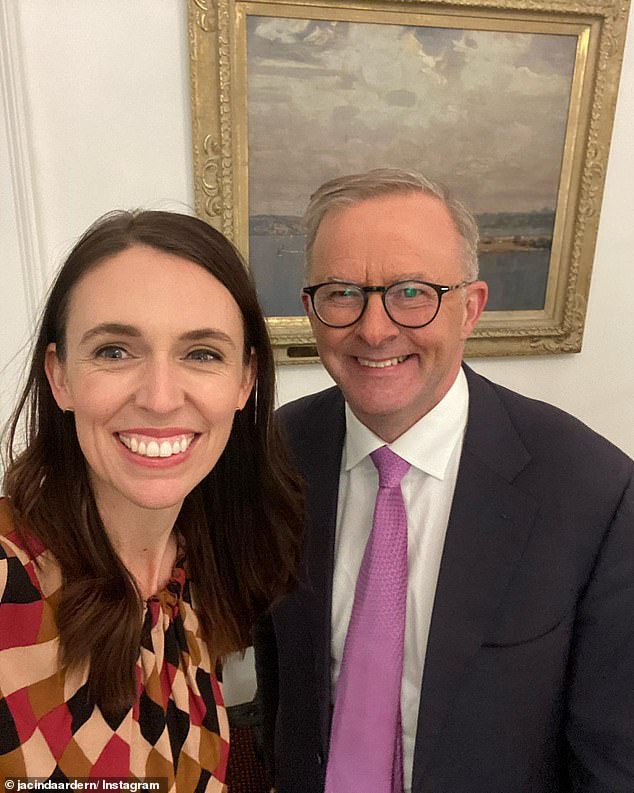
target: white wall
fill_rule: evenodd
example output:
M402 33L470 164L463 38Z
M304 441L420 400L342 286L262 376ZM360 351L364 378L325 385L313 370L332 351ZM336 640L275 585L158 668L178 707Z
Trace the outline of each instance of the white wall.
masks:
M183 209L193 204L186 15L183 0L53 0L0 0L0 41L3 102L0 121L0 239L3 245L0 272L0 419L7 416L17 365L6 369L6 363L31 330L34 307L46 276L55 269L76 236L98 215L114 207L148 206ZM630 198L634 172L634 24L627 43L594 270L583 351L576 355L507 359L473 359L472 364L479 371L511 387L556 404L572 412L634 455L634 378L631 349L634 342L634 275L630 267L634 252L634 228ZM280 402L329 385L329 378L320 366L283 367L278 378Z

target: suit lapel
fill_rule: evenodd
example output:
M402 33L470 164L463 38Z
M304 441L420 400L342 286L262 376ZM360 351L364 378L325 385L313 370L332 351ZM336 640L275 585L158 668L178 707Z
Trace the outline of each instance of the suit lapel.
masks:
M440 740L445 720L459 691L462 677L468 673L470 663L480 648L483 634L492 618L525 545L534 520L536 505L532 498L518 490L511 482L528 461L529 457L492 385L467 369L470 397L469 418L438 580L424 670L418 719L412 789L416 793L424 790L425 766L444 744Z
M331 692L330 674L331 609L335 535L340 468L345 429L344 403L339 390L333 389L327 392L302 429L303 448L298 452L298 459L307 483L306 498L307 527L306 531L307 587L304 593L315 656L315 677L320 710L323 749L326 754L329 736Z

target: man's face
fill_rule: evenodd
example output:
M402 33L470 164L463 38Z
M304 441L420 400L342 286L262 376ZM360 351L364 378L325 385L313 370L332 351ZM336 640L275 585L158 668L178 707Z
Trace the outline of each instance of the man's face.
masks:
M307 296L303 296L322 362L343 393L355 416L388 443L403 433L438 403L453 383L461 365L464 343L474 328L486 302L487 286L479 281L444 296L437 316L430 325L418 329L404 328L392 322L386 313L379 294L371 293L363 318L351 327L337 329L325 326L314 315ZM437 198L420 193L384 195L327 213L319 227L313 248L309 277L310 284L341 280L361 285L386 285L405 280L422 280L443 285L453 285L465 280L465 253L464 244L446 208Z

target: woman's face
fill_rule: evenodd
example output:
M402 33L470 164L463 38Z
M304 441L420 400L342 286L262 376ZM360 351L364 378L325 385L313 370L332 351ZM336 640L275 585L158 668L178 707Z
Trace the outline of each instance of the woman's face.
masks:
M244 330L240 310L230 292L206 270L188 260L140 244L103 261L80 280L72 291L67 319L65 360L59 360L54 343L47 349L46 372L58 406L74 411L78 440L88 465L97 503L107 511L134 506L152 509L179 508L185 496L208 474L222 454L231 431L234 414L246 404L254 382L255 364L244 365Z

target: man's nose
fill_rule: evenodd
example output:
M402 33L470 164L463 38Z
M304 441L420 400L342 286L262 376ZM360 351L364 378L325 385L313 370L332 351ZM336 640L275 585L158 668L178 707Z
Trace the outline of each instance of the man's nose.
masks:
M140 370L135 399L137 406L152 412L161 414L173 412L184 403L184 392L178 370L178 363L170 360L165 357L154 357L149 359L144 367Z
M356 326L356 332L366 343L372 346L377 346L398 336L400 329L390 318L385 309L381 293L370 293L368 296L368 302L363 315Z

